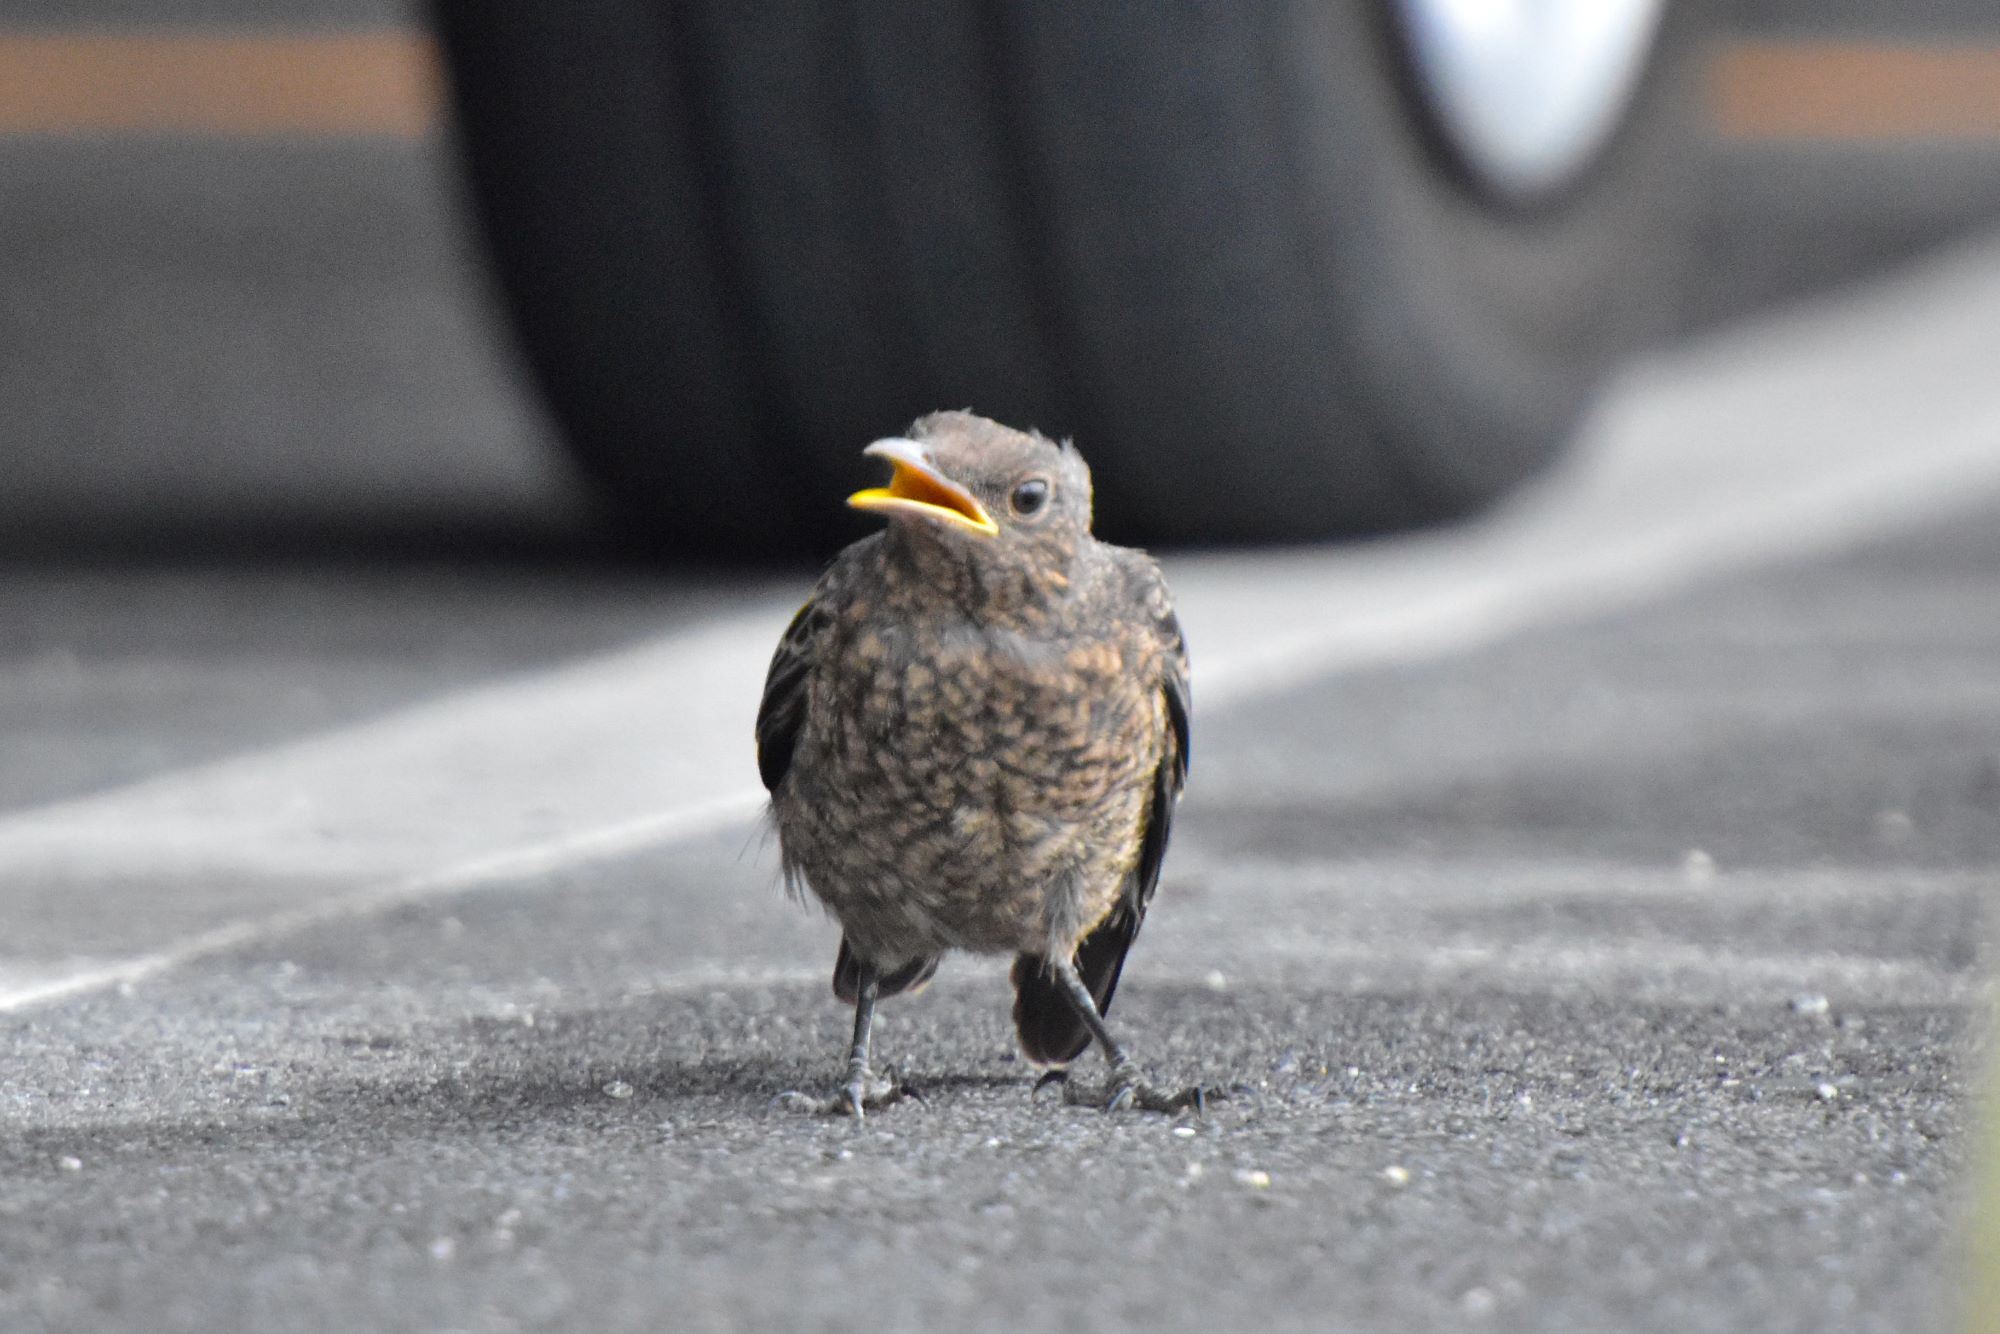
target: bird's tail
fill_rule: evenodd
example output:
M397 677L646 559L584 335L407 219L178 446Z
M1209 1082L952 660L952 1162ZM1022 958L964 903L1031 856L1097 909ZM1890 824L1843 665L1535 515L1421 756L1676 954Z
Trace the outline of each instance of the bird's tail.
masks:
M878 978L878 997L888 997L905 991L919 988L934 975L940 964L939 955L918 958ZM858 997L860 981L860 966L843 936L836 961L832 986L836 999L852 1004Z
M1036 1063L1064 1066L1078 1057L1089 1047L1092 1034L1082 1018L1076 1013L1064 988L1050 971L1044 955L1022 953L1016 960L1011 975L1017 994L1013 1014L1023 1052ZM1118 912L1096 929L1078 948L1074 959L1081 978L1095 1000L1100 1017L1107 1014L1139 919L1133 914Z

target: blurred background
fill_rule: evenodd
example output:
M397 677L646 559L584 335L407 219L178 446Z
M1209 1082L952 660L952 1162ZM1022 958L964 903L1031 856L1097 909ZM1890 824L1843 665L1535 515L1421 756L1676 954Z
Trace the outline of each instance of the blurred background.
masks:
M1284 69L1302 97L1360 81L1403 86L1348 110L1297 218L1271 205L1270 181L1288 179L1239 124L1197 123L1246 61L1271 61L1272 31L1165 12L1118 32L1138 83L1170 89L1108 149L1062 121L1124 99L1083 39L1032 7L983 29L950 7L883 7L871 23L765 25L725 7L443 5L471 118L458 128L431 15L383 0L16 1L0 27L0 403L8 484L0 494L0 545L13 552L173 551L372 542L528 546L634 532L681 553L819 553L858 530L818 501L851 481L853 445L943 401L1079 435L1122 480L1106 522L1114 536L1160 541L1332 536L1462 512L1540 467L1590 389L1640 341L1713 326L1899 263L2000 216L2000 24L1979 0L1758 0L1673 8L1647 58L1675 82L1613 110L1641 122L1505 209L1408 69ZM1320 235L1333 260L1308 262L1230 211L1227 192ZM980 128L964 108L1018 73L1024 111ZM1171 234L1191 209L1202 245L1180 251L1133 226L1148 208ZM1233 450L1238 487L1202 486L1199 459ZM1364 293L1381 308L1436 308L1397 323L1342 313ZM699 515L667 503L679 483L711 491ZM755 479L763 504L737 508L724 478ZM1200 498L1218 490L1266 493L1261 509ZM675 98L680 139L646 121ZM1318 496L1310 514L1285 509L1272 490ZM1350 349L1302 366L1297 345ZM1243 100L1246 115L1312 117ZM1438 196L1485 197L1454 214Z

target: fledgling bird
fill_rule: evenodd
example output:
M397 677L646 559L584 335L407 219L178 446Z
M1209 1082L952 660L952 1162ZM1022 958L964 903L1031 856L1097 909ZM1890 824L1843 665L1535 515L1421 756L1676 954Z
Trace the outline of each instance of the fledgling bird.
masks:
M1148 555L1091 536L1091 473L1075 448L959 411L922 417L906 437L878 440L863 451L892 465L889 484L852 495L851 506L886 516L886 529L849 546L833 562L782 637L768 674L755 729L760 773L770 792L787 887L812 891L843 927L832 987L856 1012L845 1086L824 1107L857 1116L905 1091L870 1069L870 1032L877 1000L924 984L948 949L1012 953L1017 1035L1027 1056L1062 1073L1095 1039L1110 1065L1103 1105L1169 1111L1201 1104L1200 1090L1166 1094L1147 1084L1103 1020L1153 894L1188 765L1190 700L1186 648L1161 571Z

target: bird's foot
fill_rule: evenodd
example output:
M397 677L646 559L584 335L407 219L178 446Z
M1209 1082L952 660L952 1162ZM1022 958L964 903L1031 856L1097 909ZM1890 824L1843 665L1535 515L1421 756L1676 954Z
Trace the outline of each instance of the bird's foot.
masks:
M1064 1104L1095 1107L1108 1113L1132 1110L1152 1112L1173 1116L1187 1113L1198 1119L1205 1117L1208 1103L1228 1097L1222 1089L1198 1085L1171 1092L1162 1090L1143 1078L1135 1066L1128 1062L1113 1067L1104 1083L1095 1085L1077 1081L1065 1071L1051 1070L1036 1084L1035 1095L1051 1083L1061 1083Z
M851 1117L861 1121L869 1110L879 1110L908 1098L922 1101L921 1095L892 1072L876 1075L865 1068L851 1072L843 1087L831 1095L822 1097L791 1090L778 1094L772 1105L811 1115Z

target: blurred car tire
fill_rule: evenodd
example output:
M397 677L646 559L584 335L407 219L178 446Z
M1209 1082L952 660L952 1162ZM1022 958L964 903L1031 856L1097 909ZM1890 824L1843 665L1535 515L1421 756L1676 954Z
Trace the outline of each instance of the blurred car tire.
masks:
M964 407L1078 439L1098 471L1100 530L1126 541L1308 540L1421 523L1476 510L1553 458L1608 366L1669 320L1686 229L1687 97L1697 34L1688 7L1670 4L1615 131L1579 170L1525 198L1494 188L1469 169L1422 92L1393 3L1078 4L1049 0L892 0L854 5L742 5L723 0L440 0L435 7L478 213L522 345L578 456L622 510L663 547L713 552L819 549L855 531L835 501L861 479L860 445L935 407Z

